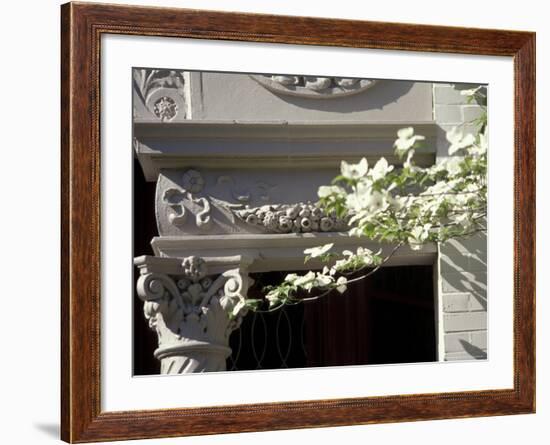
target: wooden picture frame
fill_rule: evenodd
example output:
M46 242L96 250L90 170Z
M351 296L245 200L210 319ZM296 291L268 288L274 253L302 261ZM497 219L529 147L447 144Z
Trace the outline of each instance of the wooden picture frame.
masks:
M61 329L61 438L68 442L85 442L332 426L434 419L533 413L535 406L535 33L525 32L279 16L83 3L69 3L62 6L61 146L62 150L61 170L62 234L61 257ZM122 412L102 412L100 400L100 282L100 77L101 39L102 34L118 34L312 45L485 55L509 56L514 58L515 119L514 128L515 161L514 224L514 388L510 389L290 402Z

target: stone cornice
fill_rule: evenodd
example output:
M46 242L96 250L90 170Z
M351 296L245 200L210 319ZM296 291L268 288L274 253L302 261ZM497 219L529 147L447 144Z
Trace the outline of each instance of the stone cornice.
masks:
M435 122L384 122L368 123L352 121L301 122L271 121L252 122L191 120L176 122L165 122L146 120L136 120L134 124L135 149L148 181L154 181L162 168L224 168L255 169L261 167L292 169L309 168L337 167L342 159L353 161L364 157L375 162L380 156L385 156L391 164L401 163L394 155L393 145L398 129L412 125L417 133L426 136L426 148L418 150L415 158L418 165L429 165L434 162L436 141L439 130Z
M240 255L247 258L247 268L249 272L260 272L280 270L296 270L322 268L322 264L313 260L304 265L304 249L329 243L333 243L335 252L341 252L345 250L355 250L359 245L375 251L382 249L382 255L389 254L395 245L388 243L379 243L350 236L345 233L290 233L288 234L260 234L216 235L164 237L156 237L150 242L156 256L173 258L176 263L177 258L192 255L200 256L208 262L215 262L222 258L235 258ZM420 251L413 251L407 246L402 246L387 263L387 266L433 264L437 254L437 246L433 244L426 244ZM164 260L169 258L160 258Z
M369 122L352 120L344 121L287 121L283 120L263 121L207 120L188 120L176 122L162 122L158 120L144 119L134 119L134 136L139 139L152 137L170 139L175 137L190 138L218 138L255 139L259 138L278 139L282 137L291 137L295 139L353 139L374 138L395 140L397 131L401 128L413 125L416 133L424 135L428 138L436 136L437 128L435 121Z

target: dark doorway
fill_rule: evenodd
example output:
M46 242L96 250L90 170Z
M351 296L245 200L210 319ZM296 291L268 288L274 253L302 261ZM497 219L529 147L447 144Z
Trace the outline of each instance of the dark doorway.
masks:
M230 340L233 353L228 362L228 370L278 369L285 368L425 362L436 361L435 308L433 286L432 266L385 267L364 280L351 284L345 294L334 292L319 300L292 306L267 314L248 314L239 330L233 333ZM272 272L251 275L256 282L250 292L251 297L261 297L263 286L279 283L288 272Z
M155 194L156 184L152 182L146 182L142 169L138 161L134 158L133 171L134 178L133 195L133 257L154 254L150 242L154 236L158 235L155 218ZM134 285L133 306L133 367L135 375L151 375L160 373L160 362L153 356L153 352L157 347L157 334L150 329L143 313L143 304L137 295L136 289ZM139 274L138 268L134 267L133 284L137 281Z

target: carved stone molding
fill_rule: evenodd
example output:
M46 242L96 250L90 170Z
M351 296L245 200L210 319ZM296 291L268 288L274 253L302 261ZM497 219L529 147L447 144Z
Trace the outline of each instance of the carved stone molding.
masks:
M378 81L370 79L331 77L308 76L292 75L251 75L251 78L255 80L267 89L273 92L283 94L307 98L326 99L352 95L364 91L373 86Z
M156 116L162 121L168 121L173 119L177 115L178 111L178 106L174 100L168 96L162 96L154 102L153 107L153 111Z
M347 220L325 212L310 201L286 204L277 202L275 197L271 197L271 191L277 188L263 181L252 182L252 187L239 187L235 180L229 175L214 176L210 185L198 170L191 169L184 172L178 171L170 173L177 182L166 180L163 175L159 178L157 194L160 198L157 204L157 219L160 234L166 234L168 230L177 229L178 234L251 233L277 233L342 232L347 230ZM224 191L226 199L213 195ZM258 206L252 203L263 203Z
M320 232L341 232L347 230L347 220L334 215L325 213L322 209L309 202L305 203L266 205L261 207L247 208L233 211L240 220L253 227L259 228L266 233L288 233L292 232L297 233Z
M208 260L194 256L182 258L160 258L145 256L134 259L140 270L140 274L137 284L138 295L144 302L144 314L151 329L155 330L158 336L158 347L154 353L161 363L161 374L176 374L211 371L222 371L226 369L226 359L231 353L229 346L229 337L232 331L238 328L247 310L241 306L251 282L247 274L248 261L240 257L232 257L227 260Z
M177 117L183 119L186 113L184 86L184 71L149 69L134 69L133 73L134 81L134 90L135 96L149 111L153 115L162 122L168 122L173 120Z
M406 121L401 123L336 121L272 121L268 122L212 121L197 119L179 119L179 114L172 122L154 121L146 118L134 121L135 151L148 182L155 182L162 170L175 169L222 169L226 171L219 176L233 176L220 181L235 189L235 200L251 191L241 185L250 171L265 170L291 172L300 172L311 169L327 169L326 185L337 173L341 160L357 162L365 156L371 164L383 156L392 164L397 165L403 162L394 153L394 144L397 132L400 128L413 126L416 133L426 136L425 145L415 153L416 163L420 166L434 165L435 150L441 129L433 122ZM257 188L263 187L262 194L267 197L273 194L270 189L275 183L267 175L257 184ZM295 201L304 201L302 197Z

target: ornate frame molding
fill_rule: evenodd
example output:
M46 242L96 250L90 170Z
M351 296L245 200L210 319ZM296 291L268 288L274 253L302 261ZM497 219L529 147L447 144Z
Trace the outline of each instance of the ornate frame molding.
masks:
M228 13L179 9L69 3L62 6L62 91L62 166L61 323L62 327L61 436L67 442L85 442L328 426L527 413L535 412L535 48L535 33L311 18ZM100 38L105 33L318 45L507 56L514 57L515 81L515 109L514 310L514 385L512 389L308 401L123 412L104 412L101 408L100 373L100 189L99 102ZM150 428L152 419L157 428Z

